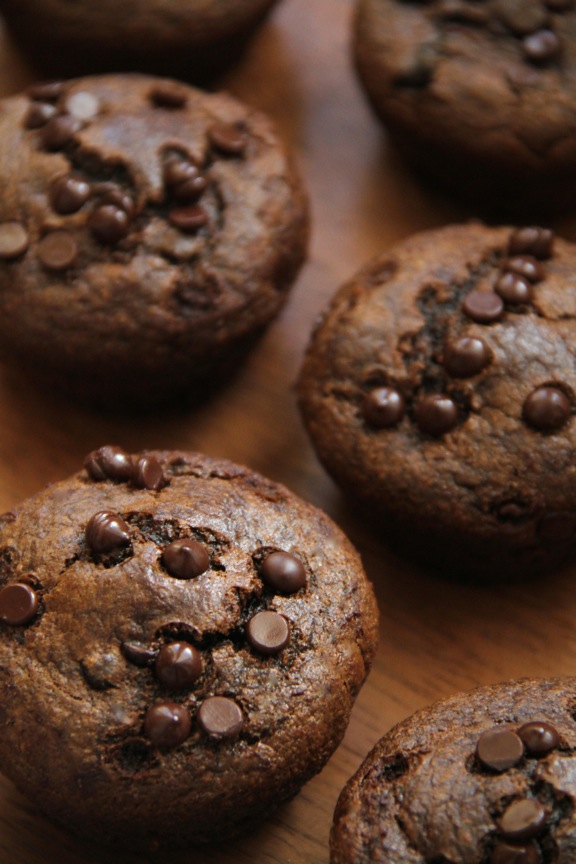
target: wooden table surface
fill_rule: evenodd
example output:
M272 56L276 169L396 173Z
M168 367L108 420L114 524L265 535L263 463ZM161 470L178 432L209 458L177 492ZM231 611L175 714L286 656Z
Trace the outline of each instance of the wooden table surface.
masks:
M44 486L77 470L88 450L112 442L131 450L153 447L195 449L244 463L282 483L323 509L340 524L361 551L368 574L375 584L381 611L381 637L376 663L358 700L344 742L323 772L254 834L227 845L170 854L172 864L327 864L329 827L338 792L376 740L396 722L427 703L461 689L521 676L574 674L576 670L576 574L564 572L547 581L501 588L461 586L444 582L393 557L363 525L318 464L302 428L294 400L293 384L313 322L337 287L368 258L415 231L476 215L424 188L387 148L385 136L365 106L349 62L350 0L283 0L242 61L223 84L239 97L273 115L284 138L295 147L310 192L313 221L310 255L281 318L273 325L235 381L211 402L194 413L127 419L99 415L16 385L0 370L0 510L7 509ZM0 864L126 864L167 859L142 858L87 846L49 824L6 780L0 779ZM31 73L2 30L0 34L0 95L16 92L32 80ZM575 222L555 226L564 236L575 236Z

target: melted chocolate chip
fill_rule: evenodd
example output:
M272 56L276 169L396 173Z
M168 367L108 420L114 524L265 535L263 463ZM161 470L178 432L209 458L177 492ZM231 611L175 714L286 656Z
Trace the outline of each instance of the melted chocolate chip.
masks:
M129 525L117 514L110 511L101 511L93 515L87 524L85 531L85 539L90 550L97 554L104 554L114 552L130 545Z
M545 276L545 270L543 266L534 256L528 255L521 255L506 259L503 264L503 269L509 273L513 273L517 274L530 282L535 283L543 280Z
M290 625L285 617L271 610L266 610L255 614L249 621L246 628L246 634L248 642L257 652L267 655L275 655L284 649L290 640Z
M155 660L157 652L138 642L124 642L121 646L122 653L127 661L139 667L147 667Z
M200 205L191 205L191 206L175 208L170 211L168 215L168 219L171 224L183 233L194 233L208 223L208 217L206 212Z
M176 109L183 108L187 102L187 94L184 88L174 84L159 84L154 87L149 95L150 101L158 107L172 109Z
M550 386L543 386L534 390L526 399L523 406L522 415L523 419L527 424L540 431L554 431L564 426L571 416L571 407L570 400L560 389Z
M237 156L243 153L247 144L247 135L243 130L232 124L218 123L210 127L208 131L208 135L210 143L215 149L226 155Z
M17 222L5 222L0 224L0 259L7 260L15 258L21 255L27 250L29 243L29 236L24 226Z
M511 256L526 255L530 255L539 260L545 260L551 257L553 251L554 233L548 229L533 226L520 228L516 230L511 234L508 246L508 251Z
M67 113L81 121L86 121L91 119L99 113L100 105L98 98L89 92L83 91L78 91L68 96L65 103L65 109Z
M163 551L161 559L168 573L175 578L186 579L192 579L204 573L210 567L210 559L207 549L202 544L190 539L179 539L168 545Z
M543 29L526 36L522 41L522 46L526 59L536 64L544 64L554 59L560 54L561 48L561 42L556 33L548 29Z
M54 102L61 96L64 91L64 82L55 80L36 83L28 87L26 93L31 100L40 101Z
M32 587L24 583L12 583L3 587L0 591L0 619L9 625L20 626L28 624L36 615L38 608L38 596Z
M39 242L37 248L37 254L41 263L46 269L56 271L65 270L74 264L77 258L79 249L76 240L73 235L66 231L53 231L43 237Z
M456 427L458 420L458 413L457 406L451 398L444 394L428 394L422 398L416 406L414 415L417 426L423 432L435 436L440 436L450 431Z
M48 150L52 151L56 151L61 149L69 143L77 132L81 129L81 122L76 118L66 114L61 114L52 118L42 127L40 135L43 146Z
M199 678L202 672L202 659L200 653L194 646L184 642L174 642L162 646L156 658L155 669L157 678L167 687L174 690L188 688Z
M208 736L215 739L226 739L236 737L244 726L244 718L240 707L231 699L219 696L213 696L207 698L201 705L197 715L198 724L204 733Z
M397 425L402 420L405 410L405 404L402 395L392 387L379 387L373 389L365 395L362 406L362 414L368 424L376 428L385 428Z
M498 828L504 839L511 841L521 841L529 840L539 835L546 827L547 812L544 806L538 801L534 799L521 799L510 804L498 821Z
M164 749L174 748L182 743L188 738L191 728L191 720L188 711L181 705L171 702L162 702L156 704L147 711L144 723L144 730L147 737L158 747Z
M503 299L493 292L476 290L472 290L465 298L462 307L465 314L477 323L488 324L499 320L502 316L504 309Z
M166 481L163 470L161 465L155 457L147 456L139 458L133 470L132 481L137 488L147 489L153 491L158 491L166 485Z
M495 727L484 732L477 741L476 755L480 763L485 767L497 772L503 772L513 767L520 762L524 755L524 744L518 735L510 729L499 727Z
M541 757L546 755L558 746L560 739L557 730L550 724L543 721L533 721L523 725L518 731L518 734L525 746L526 750L530 756Z
M88 221L89 227L95 237L103 244L112 245L117 243L125 237L129 231L129 217L125 210L112 204L102 204L93 211Z
M84 461L84 465L90 477L95 481L112 480L118 482L126 482L132 478L133 464L130 455L120 448L115 446L105 446L90 452Z
M71 176L68 176L60 178L54 182L50 190L50 202L53 209L61 215L65 215L77 212L84 204L89 199L91 191L89 184L81 179Z
M463 337L447 344L444 349L443 364L447 372L452 376L458 378L464 378L471 377L477 374L489 364L491 359L491 353L484 340L474 337Z
M491 853L490 864L541 864L541 857L538 848L534 843L518 845L513 845L503 842L498 842L494 847Z
M23 122L24 127L28 129L36 129L42 127L57 114L57 110L55 106L47 102L33 102L29 107Z
M295 593L306 584L306 571L300 559L289 553L280 551L268 554L262 563L261 574L263 581L276 591L289 594Z
M513 305L529 303L532 298L532 287L528 281L517 273L508 272L500 276L495 285L495 292L506 302Z

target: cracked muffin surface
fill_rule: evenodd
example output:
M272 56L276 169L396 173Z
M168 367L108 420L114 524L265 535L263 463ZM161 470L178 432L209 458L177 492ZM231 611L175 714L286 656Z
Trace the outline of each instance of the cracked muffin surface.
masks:
M369 264L338 292L311 340L299 378L299 400L304 421L321 461L347 493L369 505L383 536L426 563L465 576L503 580L546 571L573 558L576 550L575 435L574 419L576 382L573 358L576 351L575 247L542 228L490 228L470 223L415 235Z
M306 252L307 208L300 180L267 118L223 94L207 94L174 81L137 75L114 75L35 85L24 94L3 101L0 108L0 189L0 330L3 359L68 391L99 402L152 403L185 392L194 396L230 372L280 309Z
M134 848L222 839L259 823L322 767L342 739L355 698L373 658L378 632L375 600L355 550L329 518L278 485L238 465L181 452L147 452L131 456L115 446L91 452L81 473L54 485L2 518L0 533L0 752L4 773L49 816L83 836L116 842Z
M552 212L570 206L576 184L576 113L573 102L576 91L576 6L570 0L378 0L358 0L355 23L354 54L359 75L373 108L390 130L403 153L418 167L462 195L468 195L512 212L529 205Z
M576 820L574 812L576 793L576 679L569 677L549 680L523 679L459 694L422 710L396 726L382 738L344 789L337 804L331 838L331 864L358 864L393 862L401 864L569 864L576 854Z

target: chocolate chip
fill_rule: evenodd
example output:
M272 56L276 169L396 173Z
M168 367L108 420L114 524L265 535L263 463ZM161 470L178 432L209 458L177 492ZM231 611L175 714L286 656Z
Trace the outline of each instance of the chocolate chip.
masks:
M90 550L97 554L104 554L116 551L130 545L129 525L117 514L110 511L100 511L90 518L85 530L85 539Z
M447 344L444 349L443 362L444 367L451 376L458 378L464 378L471 377L477 374L489 364L491 359L491 353L484 340L474 337L462 337Z
M540 260L545 260L551 257L553 250L554 234L551 230L535 226L533 227L525 227L517 229L511 234L508 246L508 251L511 256L526 255L531 255Z
M163 173L164 181L169 188L176 199L181 200L197 200L203 193L207 187L207 183L206 179L197 166L191 161L182 157L177 156L173 156L165 163Z
M219 696L213 696L207 698L201 705L197 715L198 723L204 733L213 739L222 739L236 737L244 726L244 719L240 707L231 699Z
M37 254L41 263L46 269L57 271L68 269L76 260L78 255L78 245L73 235L66 231L58 230L60 231L53 231L43 237L39 242L37 248Z
M254 615L249 621L246 628L246 634L249 644L257 651L262 654L271 655L279 653L288 643L290 639L290 625L285 617L273 611L265 610Z
M138 642L122 642L121 649L123 654L127 661L139 667L147 667L155 660L157 652Z
M532 298L532 287L528 281L518 274L509 272L500 276L495 285L495 292L506 302L513 305L529 303Z
M155 86L149 95L151 102L158 107L173 109L183 108L187 102L187 94L184 88L174 84L160 84Z
M81 122L76 118L66 114L61 114L52 118L42 127L40 135L43 146L48 150L52 151L56 151L61 149L72 140L74 136L81 128Z
M134 214L134 201L131 195L116 185L111 184L109 185L100 187L99 202L102 205L113 205L119 209L124 211L130 219Z
M61 215L65 215L77 212L90 197L91 189L89 184L81 179L69 175L58 179L52 185L50 191L50 202L53 209Z
M144 730L147 737L158 747L164 749L174 748L182 743L188 738L191 728L191 721L189 713L183 706L172 702L159 702L147 711L144 723Z
M64 90L64 82L56 80L51 81L39 82L28 87L26 92L29 98L35 101L44 101L51 102L55 101L60 97Z
M132 478L133 464L130 455L120 448L115 446L107 445L90 452L84 461L84 465L90 477L95 481L112 480L118 482L126 482Z
M125 210L112 204L102 204L93 211L88 221L89 227L95 237L101 242L108 245L112 245L117 243L127 235L129 231L129 218Z
M541 864L541 857L538 848L534 843L518 845L509 845L508 843L498 842L494 847L491 853L490 864Z
M168 545L163 551L161 559L166 569L171 576L182 579L192 579L204 573L210 567L210 558L205 546L191 539L179 539Z
M12 583L3 587L0 591L0 619L10 625L21 626L29 623L36 615L38 608L38 596L32 587L24 583Z
M192 206L176 208L170 211L168 215L169 222L176 228L185 233L194 233L202 227L208 222L208 217L204 209L197 205L190 205Z
M155 457L145 456L139 458L133 470L132 478L133 484L139 488L158 491L166 485L166 481L163 470L161 465Z
M544 64L554 59L560 54L561 46L561 42L557 34L550 30L546 29L542 29L525 37L522 41L522 45L525 57L532 62L536 64Z
M188 688L199 678L202 672L202 661L200 653L193 645L185 642L174 642L162 646L156 658L155 669L157 678L167 687L174 690Z
M550 386L542 386L534 390L526 399L523 406L522 415L524 421L536 429L543 431L553 431L562 427L569 419L571 415L571 407L570 400L560 389Z
M503 263L503 270L510 273L514 273L519 275L530 282L535 283L541 281L545 278L545 270L543 266L534 256L528 255L522 255L506 259Z
M504 308L503 299L493 292L476 290L472 290L465 298L463 304L463 310L467 316L478 323L488 324L499 320L503 314Z
M280 592L290 594L295 593L306 584L306 571L300 559L289 553L282 551L278 551L268 554L262 563L261 570L262 579L273 589Z
M546 513L542 516L538 524L538 534L540 539L544 542L559 543L571 540L576 535L576 513L559 511Z
M538 801L534 799L522 799L511 803L498 821L498 827L505 840L513 841L521 841L529 840L539 835L546 827L547 812L544 806Z
M98 114L100 109L100 104L98 98L89 92L83 91L79 91L68 96L65 103L65 108L68 113L79 120L84 121L90 120Z
M57 110L55 106L47 102L33 102L29 107L24 119L23 126L28 129L34 129L43 127L49 120L56 116Z
M217 123L209 128L208 135L211 145L224 154L235 156L242 154L246 148L247 142L247 135L243 130L232 124L222 123Z
M414 416L417 425L421 431L434 436L441 436L456 427L458 420L457 406L451 398L444 394L428 394L422 398L416 406Z
M405 404L402 395L392 387L379 387L373 389L365 395L362 407L362 414L367 423L376 428L384 428L397 425L403 418L405 410Z
M494 727L486 731L479 737L476 749L476 755L481 764L485 767L498 772L503 772L513 767L520 762L524 755L524 744L518 735L510 729L499 727Z
M510 30L519 35L530 34L546 25L549 16L546 9L538 2L531 0L495 0L495 10L496 14Z
M18 222L5 222L0 224L0 259L7 260L15 258L21 255L27 250L29 243L29 237L28 233L22 224Z
M533 721L523 725L518 731L518 734L525 746L526 750L530 756L540 757L546 755L558 746L560 739L557 730L549 723L542 721Z

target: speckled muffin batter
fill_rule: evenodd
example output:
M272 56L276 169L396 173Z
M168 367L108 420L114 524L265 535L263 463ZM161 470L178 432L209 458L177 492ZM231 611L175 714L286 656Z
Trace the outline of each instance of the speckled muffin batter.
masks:
M421 711L394 727L376 746L340 795L331 837L331 864L450 864L572 864L576 855L576 818L574 812L576 793L576 678L547 680L525 679L461 693Z
M368 504L382 536L425 563L462 578L477 577L500 580L543 572L573 559L576 552L576 434L574 422L576 382L576 248L541 228L490 228L470 223L415 235L365 267L338 292L311 341L299 380L299 397L304 420L322 462L349 495Z
M353 51L361 80L376 112L385 123L399 147L414 164L458 193L517 213L529 205L539 212L572 207L576 185L576 7L572 0L358 0Z
M378 617L373 594L355 550L327 517L280 486L242 467L192 454L153 451L131 456L118 447L105 447L90 453L80 473L45 490L0 520L0 756L3 771L51 817L86 838L114 841L132 848L223 839L260 822L323 766L342 738L354 700L374 657Z
M307 235L307 207L300 180L267 118L223 94L211 95L173 81L136 75L113 75L37 85L0 104L0 355L15 366L96 403L151 404L184 393L193 398L237 366L240 359L280 309L305 254Z
M121 4L108 0L0 0L0 12L5 16L10 32L27 52L31 62L46 74L70 76L96 72L145 71L197 81L208 79L238 59L241 50L277 0L123 0Z

